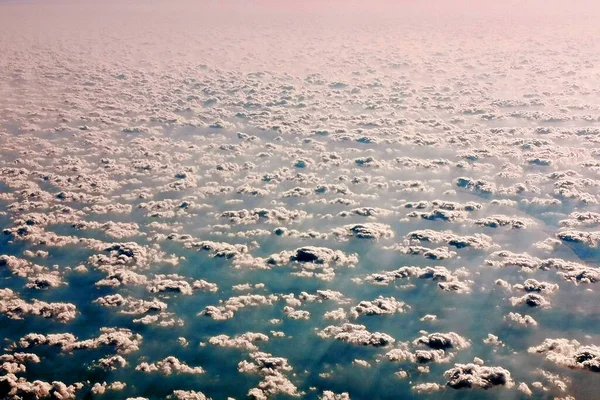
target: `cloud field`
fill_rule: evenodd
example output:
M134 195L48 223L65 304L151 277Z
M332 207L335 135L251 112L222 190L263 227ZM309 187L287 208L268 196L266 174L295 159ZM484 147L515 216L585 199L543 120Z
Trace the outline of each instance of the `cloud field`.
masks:
M388 399L594 399L600 391L600 295L600 73L600 47L597 42L597 6L586 2L480 4L468 1L304 3L131 0L126 2L66 1L0 2L0 337L0 399Z

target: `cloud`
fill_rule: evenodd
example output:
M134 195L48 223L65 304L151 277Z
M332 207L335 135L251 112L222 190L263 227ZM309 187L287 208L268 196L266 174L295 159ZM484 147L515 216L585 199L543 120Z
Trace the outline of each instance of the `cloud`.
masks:
M550 307L551 303L546 299L542 296L536 293L528 293L520 297L511 297L509 300L513 306L517 306L526 305L533 308L546 308Z
M123 328L110 328L106 327L100 329L100 333L99 337L79 341L74 335L69 333L51 334L46 335L42 334L31 333L19 339L18 345L23 348L28 348L43 345L60 347L63 352L70 352L74 350L87 349L95 349L104 346L112 347L120 354L128 354L139 350L139 346L142 341L142 336L134 333L131 330Z
M246 307L254 307L264 305L271 305L279 298L275 295L266 295L268 296L252 294L250 295L234 296L224 301L222 306L206 306L197 316L208 316L215 320L222 320L231 319L237 311Z
M168 397L171 398L179 400L210 400L210 398L206 396L202 393L197 391L189 390L175 390L172 395Z
M13 275L25 278L27 278L28 282L25 286L27 288L41 290L66 285L60 272L40 265L34 264L26 260L18 258L14 256L4 255L0 255L0 267L4 266L8 268Z
M437 231L429 229L412 231L406 235L407 239L413 242L421 242L444 243L459 249L466 248L470 248L478 250L487 250L493 246L492 238L484 234L475 234L471 236L463 236L457 235L450 231Z
M92 387L90 391L94 394L101 395L101 394L105 394L107 390L116 391L120 391L124 389L127 385L124 383L118 381L110 384L105 383L107 382L99 383L95 383Z
M75 398L76 392L80 390L84 386L83 383L76 383L68 386L62 382L58 381L54 381L50 383L38 380L29 383L25 378L18 378L13 374L10 373L0 377L0 386L4 387L7 395L14 397L23 397L32 396L36 398L53 397L61 399L70 399Z
M438 391L443 387L436 383L421 383L416 385L412 386L412 390L419 394L429 393L433 393Z
M332 338L352 344L356 345L380 347L388 346L394 343L395 339L385 333L375 332L373 333L368 331L364 325L345 323L340 326L328 326L317 334L323 338Z
M581 345L577 340L559 339L545 339L543 343L538 346L528 348L528 353L541 354L548 360L560 366L575 369L580 369L595 372L600 372L600 348L593 345Z
M238 365L239 372L258 374L263 376L263 380L254 388L248 392L248 397L257 400L266 400L268 397L280 394L285 394L289 396L299 397L301 395L296 386L283 374L292 370L286 358L274 357L270 353L255 352L250 354L252 361L241 361Z
M413 277L421 279L429 279L438 282L437 287L444 291L450 291L460 293L470 293L472 281L460 279L467 276L468 272L464 269L458 269L452 272L446 268L441 266L435 267L420 267L406 266L393 271L385 271L368 275L364 279L364 281L375 285L388 285L399 279L405 279Z
M475 220L475 224L488 227L495 228L503 226L507 226L513 229L523 229L535 224L533 220L525 218L521 218L513 217L502 215L494 215L482 218Z
M10 289L0 289L0 314L4 314L13 319L22 319L27 316L32 315L54 320L65 323L75 319L77 315L77 309L75 305L70 303L63 303L55 302L49 303L35 299L30 303L19 298L17 294Z
M538 325L537 321L529 315L523 315L515 312L511 312L505 316L504 315L504 320L510 324L523 327L534 327Z
M341 393L338 394L333 392L334 391L325 390L319 398L322 400L350 400L351 398L349 394L350 393L345 392Z
M498 386L502 386L509 388L514 387L514 382L509 371L501 367L492 367L479 365L471 363L469 364L455 364L455 366L444 373L444 376L448 378L447 385L454 389L469 389L476 388L489 389Z
M569 242L584 245L591 248L596 248L600 242L600 232L586 232L582 231L569 230L556 233L557 238L565 242Z
M291 210L281 207L271 209L257 208L250 210L225 211L220 214L220 218L226 218L229 222L237 225L242 224L255 224L259 222L264 222L270 224L277 224L295 222L299 222L309 217L308 213L302 210Z
M386 315L391 315L397 313L402 313L406 312L407 305L403 302L397 300L393 297L387 297L379 296L379 297L371 301L364 300L350 309L350 315L355 319L361 316Z
M250 351L257 351L258 349L257 345L253 342L268 342L270 338L266 335L259 333L248 332L240 335L238 335L232 338L224 334L216 336L210 338L208 342L213 345L224 347L238 348Z
M369 239L376 240L384 238L390 238L394 236L392 229L388 225L379 223L366 223L362 224L356 224L346 225L340 228L336 228L332 230L332 233L338 237L342 238L346 238L350 237L360 239Z
M429 347L433 349L439 349L443 350L450 349L456 349L458 350L466 348L470 346L470 341L466 339L454 332L447 333L433 333L426 336L422 336L414 340L413 344L417 345L421 345Z
M140 371L148 373L155 372L159 372L164 375L170 375L174 373L181 374L203 374L205 371L201 366L191 367L173 356L169 356L164 359L154 363L142 362L135 367L136 371Z
M167 304L156 299L150 300L148 301L140 299L136 299L131 297L124 297L120 294L113 295L107 295L94 300L95 303L105 307L116 307L120 308L120 314L136 315L143 314L154 311L163 311L167 309Z

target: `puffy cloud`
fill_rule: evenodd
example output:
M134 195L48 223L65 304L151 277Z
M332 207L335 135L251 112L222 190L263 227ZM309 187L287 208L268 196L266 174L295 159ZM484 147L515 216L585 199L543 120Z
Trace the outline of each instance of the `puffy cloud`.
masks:
M559 239L565 242L570 242L585 245L589 247L596 248L600 242L600 232L588 232L572 230L565 231L559 232L556 235Z
M29 395L36 398L51 396L51 392L52 385L46 382L40 381L29 382L24 378L18 378L13 374L10 373L0 377L0 383L2 384L3 390L7 395L16 398L23 396Z
M328 326L323 330L318 332L318 335L323 338L332 338L352 344L365 346L384 347L393 344L396 340L385 333L375 332L369 332L364 325L346 323L340 326Z
M139 318L133 319L133 323L140 323L146 325L151 325L151 324L162 327L182 326L185 324L183 320L179 318L176 318L174 313L164 312L159 312L161 313L150 315L145 315Z
M575 284L586 283L594 283L600 280L600 273L596 268L590 267L576 262L572 262L556 258L542 259L533 257L526 253L518 254L503 250L492 253L490 259L485 260L487 264L497 267L503 267L516 266L527 272L532 272L537 269L547 270L552 269L558 270L558 274L564 279Z
M403 370L398 370L400 371L395 372L395 374L394 374L397 379L406 379L408 377L408 373L407 372Z
M482 204L475 202L471 201L463 204L461 203L444 200L436 200L429 202L430 201L409 202L404 204L404 207L410 209L419 209L432 208L440 210L457 211L468 211L470 212L480 210L483 208Z
M418 217L422 219L433 221L439 220L449 222L454 222L463 220L466 218L466 214L461 211L450 210L444 209L434 209L429 212L420 212L414 211L407 214L408 217Z
M444 168L450 165L451 161L444 159L439 158L437 159L423 159L407 157L397 157L395 160L397 164L401 165L404 169L420 169L435 170Z
M34 298L30 304L18 297L18 295L10 289L0 289L0 314L4 314L13 319L22 319L27 316L31 315L40 316L45 318L52 319L65 323L75 319L77 315L77 309L75 305L70 303L61 303L57 302L49 303L35 299Z
M149 301L130 297L124 297L120 294L116 294L112 295L107 295L94 300L95 303L105 307L116 307L120 308L120 313L133 315L144 314L153 311L163 311L167 309L167 304L156 299L150 300Z
M288 318L296 320L302 320L300 319L308 320L310 317L310 312L305 310L297 310L292 307L288 306L285 306L283 310L284 313Z
M0 255L0 267L5 266L10 270L12 274L20 277L27 278L28 282L25 286L26 288L39 289L46 289L54 287L58 287L66 284L63 280L60 272L55 270L50 270L49 268L35 264L23 259L18 258L14 256L4 255Z
M434 350L423 350L419 349L414 351L414 361L420 364L437 363L444 363L449 362L452 357L453 357L453 353L448 353L445 351L440 349Z
M191 374L202 374L205 372L203 368L198 366L196 367L191 367L181 361L172 355L162 360L153 363L143 362L136 366L136 371L140 371L148 373L155 372L159 372L167 376L174 373Z
M437 316L432 314L428 314L419 319L422 322L433 322L437 320Z
M145 211L147 217L158 218L172 218L185 215L191 209L195 208L195 203L187 201L182 201L178 199L163 199L165 200L144 202L140 203L137 207Z
M147 277L143 275L130 270L125 267L114 267L111 266L107 267L103 267L108 276L96 282L96 286L100 286L117 287L124 285L141 285L147 283Z
M512 305L515 306L528 305L526 306L533 307L546 308L550 307L551 303L546 299L542 296L536 293L528 293L520 297L512 297L509 299Z
M305 239L327 239L329 235L327 233L323 233L312 230L305 231L301 231L293 229L289 229L284 227L278 227L273 230L273 234L277 236L286 237Z
M103 253L93 255L89 259L90 264L102 271L111 272L118 268L128 267L133 270L147 268L154 264L165 263L175 265L179 262L177 258L169 257L156 246L144 246L134 242L128 242L126 243L114 243L107 246L103 243L99 243L96 247Z
M260 221L271 224L277 224L294 222L298 222L308 217L308 213L302 210L291 210L281 207L271 209L257 208L250 210L225 211L220 214L220 217L227 218L229 222L237 225L242 224L254 224Z
M259 349L254 342L265 342L269 341L269 337L267 335L260 333L247 332L243 334L235 336L233 338L223 334L209 338L209 342L210 344L223 347L229 347L243 349L250 351L255 351Z
M171 274L167 275L157 274L148 284L146 288L150 293L154 293L169 292L179 293L183 295L193 295L193 290L192 286L185 280L185 278L176 274Z
M365 167L380 168L385 166L387 164L384 162L375 160L372 156L367 156L369 157L362 157L354 159L354 164L360 167Z
M197 289L199 290L211 292L217 292L218 290L218 285L215 283L208 282L202 279L193 282L192 287L195 291Z
M28 282L24 287L31 289L39 289L37 290L45 289L53 287L58 287L62 285L66 285L62 278L58 272L52 272L54 273L40 274L33 276L27 278Z
M261 289L265 287L265 285L261 283L255 284L253 285L249 283L244 283L246 284L240 284L234 285L232 286L232 290L237 291L249 291L255 289Z
M412 390L419 394L428 393L433 393L438 391L443 387L436 383L423 383L412 386Z
M465 177L460 177L455 180L455 186L463 188L484 195L488 195L496 193L497 189L495 183L481 179L476 179Z
M321 396L319 398L322 400L350 400L351 398L349 394L350 393L345 392L341 393L338 394L333 392L334 391L325 390Z
M124 389L126 387L126 383L118 382L114 382L110 384L104 382L102 383L96 383L92 386L91 391L94 394L100 395L106 393L107 390L119 391Z
M252 361L241 361L238 365L239 372L258 374L263 376L263 380L254 388L249 390L248 397L257 400L262 400L280 394L285 394L291 396L297 397L301 395L298 391L297 387L283 374L293 369L285 358L275 357L268 353L259 352L255 352L250 354Z
M416 356L411 352L409 348L408 343L401 342L396 344L396 348L392 349L385 354L385 356L389 361L396 362L416 362Z
M418 348L412 352L409 347L409 343L398 343L395 348L386 353L385 356L389 361L402 363L407 362L420 364L439 363L444 363L449 362L454 355L453 353L448 353L443 349L435 349L427 350ZM417 342L413 342L413 344L418 346Z
M471 363L469 364L455 364L455 366L444 373L444 376L448 378L447 385L455 389L465 389L478 388L489 389L496 386L503 386L510 388L514 386L514 382L509 371L501 367L492 367L479 365Z
M472 236L463 236L457 235L449 231L437 231L429 229L424 230L419 230L411 232L405 236L406 238L412 241L422 242L445 243L449 245L460 249L467 247L478 250L487 250L493 246L492 238L484 234L475 234Z
M239 244L232 244L224 242L204 241L199 242L186 242L184 247L194 248L203 251L207 251L212 257L219 258L232 259L234 267L238 268L261 269L267 269L269 268L264 259L252 257L249 253L249 249L248 246Z
M555 177L551 174L548 178L555 179L554 186L554 194L560 198L576 200L584 204L598 204L598 200L595 196L588 192L589 188L593 188L599 185L598 181L587 178L569 177ZM591 190L597 190L596 188Z
M529 387L525 382L522 382L518 385L517 390L520 392L529 397L533 395L533 393Z
M581 369L596 372L600 372L600 347L592 345L583 345L575 340L563 339L545 339L543 343L538 346L530 347L527 352L544 355L546 359L558 365L574 369Z
M111 221L102 223L91 221L80 221L73 225L74 228L78 230L89 230L87 229L102 230L107 235L113 238L120 239L140 235L139 225L135 223L131 223L115 222Z
M347 255L341 251L323 247L307 246L291 251L284 251L278 254L273 254L265 260L266 265L281 266L286 264L299 271L293 272L294 275L305 277L316 277L325 280L332 280L335 276L334 268L342 266L352 267L358 262L358 258L356 254Z
M505 316L504 315L504 320L510 324L524 327L537 326L538 324L534 318L529 315L523 315L515 312L511 312Z
M132 212L133 206L129 204L111 203L107 204L94 204L84 210L97 214L102 215L110 213L115 214L128 214Z
M142 336L134 333L131 330L123 328L100 328L101 333L98 337L80 341L73 335L69 333L59 334L41 334L31 333L19 339L18 344L24 348L28 348L41 345L54 346L59 346L63 352L70 352L74 350L85 349L95 349L104 346L113 347L119 354L128 354L139 350L139 346L142 340Z
M325 313L323 317L325 318L323 319L341 320L345 320L347 318L347 314L343 308L340 308L326 312Z
M323 290L317 290L314 294L310 294L306 292L302 291L298 297L301 301L309 302L321 302L330 300L340 304L344 304L350 302L341 292L328 289Z
M448 333L434 333L424 336L418 338L413 341L413 344L426 346L433 349L439 349L443 350L452 349L456 349L458 350L466 348L470 346L470 341L464 338L458 334L454 332L450 332Z
M434 260L441 260L448 259L456 257L458 253L452 251L447 247L440 247L433 249L421 246L407 246L396 244L396 245L385 247L383 248L398 251L403 254L412 255L422 255L424 258Z
M279 265L291 262L302 263L320 264L321 265L325 264L342 265L351 265L358 262L358 256L355 254L347 255L341 251L323 247L309 246L305 246L292 251L285 251L278 254L271 255L267 260L267 264Z
M202 393L197 391L189 390L188 391L182 390L175 390L172 395L168 397L171 398L179 400L210 400L210 398L206 396Z
M356 365L367 368L370 367L371 367L371 365L368 361L360 359L356 359L351 363L354 365Z
M21 353L17 352L12 354L5 354L0 356L0 370L2 370L8 374L16 374L26 372L25 362L40 363L40 358L36 354L30 353Z
M269 296L251 294L253 295L245 295L232 297L224 301L222 306L208 306L202 311L198 315L208 316L216 320L224 320L233 318L234 314L241 309L247 307L252 306L271 305L279 298L275 295L267 295Z
M331 233L341 238L346 238L351 237L361 239L370 239L377 240L383 238L390 238L394 236L394 233L389 225L378 223L366 223L362 224L354 224L346 225L342 227L333 229Z
M563 220L559 221L562 226L571 228L579 226L593 226L600 225L600 213L587 211L589 212L574 212L569 215L568 219Z
M397 300L393 297L386 297L381 296L371 301L362 301L357 305L351 308L350 314L353 318L357 318L362 315L368 316L379 315L389 315L397 313L405 313L407 307L405 303Z
M364 278L364 281L377 285L388 285L399 279L404 279L414 277L421 279L429 279L438 282L438 288L445 291L453 291L459 293L468 293L471 291L470 286L473 282L466 280L462 280L468 273L463 269L458 269L452 272L444 267L419 267L407 266L391 271L386 271L369 275Z
M302 187L295 187L291 189L282 193L281 195L283 198L298 197L305 197L310 195L314 192L311 189Z
M393 212L389 210L376 207L358 207L360 208L355 208L349 211L344 211L337 214L342 217L345 217L353 215L357 215L367 217L375 217L391 215Z
M113 356L109 356L101 358L97 361L97 365L101 368L107 370L115 370L118 368L124 368L127 364L126 359L120 355L115 355Z
M503 226L507 226L513 229L523 229L535 224L533 220L525 218L521 218L513 217L502 215L494 215L482 218L475 220L475 224L488 227L495 228Z
M77 391L81 390L84 385L81 383L76 383L68 386L62 382L58 381L54 381L50 383L38 380L31 382L22 377L17 378L14 374L10 373L0 377L0 387L2 387L4 393L13 398L31 397L36 398L54 397L60 399L74 399L76 395Z
M519 284L513 285L514 289L522 290L528 292L544 293L548 294L558 290L559 286L557 284L553 284L548 282L540 282L534 279L527 279L523 284Z
M483 343L495 346L499 346L504 344L503 343L499 338L499 337L493 334L489 333L488 334L487 338L483 340Z

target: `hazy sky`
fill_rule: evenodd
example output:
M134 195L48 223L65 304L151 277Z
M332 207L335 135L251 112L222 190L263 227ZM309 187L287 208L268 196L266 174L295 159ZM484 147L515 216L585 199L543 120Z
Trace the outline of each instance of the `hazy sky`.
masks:
M487 15L505 15L515 17L524 16L533 17L545 15L571 15L588 16L599 11L600 7L599 2L592 0L506 0L502 1L476 0L374 0L370 1L354 0L305 0L301 1L255 0L240 1L234 0L180 0L176 1L156 0L147 0L142 2L135 0L118 1L114 0L101 1L95 0L0 0L0 4L29 3L44 3L58 5L96 3L117 3L126 7L136 3L142 3L147 7L166 6L170 8L181 8L196 9L200 6L226 10L233 12L242 10L247 11L251 10L289 12L297 13L310 12L355 13L381 13L391 16L406 13L426 14Z

